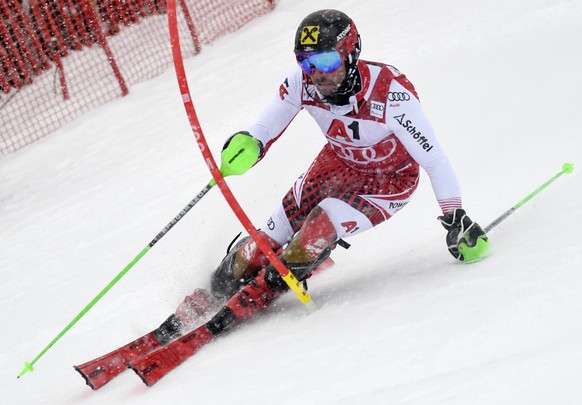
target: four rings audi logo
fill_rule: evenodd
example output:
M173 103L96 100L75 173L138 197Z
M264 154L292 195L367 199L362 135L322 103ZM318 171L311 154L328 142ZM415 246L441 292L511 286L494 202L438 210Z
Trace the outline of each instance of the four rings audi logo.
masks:
M388 95L388 100L392 102L393 101L408 101L410 100L410 96L408 93L402 92L389 92Z

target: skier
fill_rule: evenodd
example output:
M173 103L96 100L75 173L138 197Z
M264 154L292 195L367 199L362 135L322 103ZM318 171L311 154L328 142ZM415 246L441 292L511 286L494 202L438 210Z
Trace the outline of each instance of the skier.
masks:
M354 23L346 14L336 10L320 10L308 15L297 28L294 50L298 66L281 84L275 97L248 130L236 133L226 141L221 156L223 162L238 161L238 172L244 172L260 161L298 113L304 108L315 119L327 141L306 172L297 179L262 229L261 234L298 280L305 280L328 258L332 250L341 240L365 231L389 219L410 201L418 185L420 166L428 173L436 199L443 213L438 218L446 230L446 241L449 252L458 260L471 261L479 258L487 248L488 240L482 228L468 217L463 208L459 184L452 168L421 108L416 90L403 74L391 65L360 60L361 41ZM184 300L173 314L155 330L106 355L75 367L93 389L98 389L120 373L128 365L150 386L188 357L238 322L255 315L289 288L252 239L246 237L237 243L227 254L212 275L210 292L199 288Z
M304 109L312 116L320 127L327 142L306 171L297 179L261 230L262 235L287 267L300 280L304 280L329 256L339 239L354 236L386 221L409 202L418 186L420 165L427 173L442 214L438 219L447 231L446 240L448 250L458 260L475 260L487 249L488 240L481 227L469 218L462 206L460 188L454 171L422 110L416 90L408 79L392 65L360 60L361 40L354 22L341 11L327 9L311 13L303 20L296 31L294 50L298 66L283 80L274 99L264 109L257 120L248 130L236 133L225 142L222 158L243 156L249 162L247 170L260 161L298 113ZM245 319L269 305L272 300L289 288L252 239L246 236L224 258L212 275L210 295L199 289L184 301L177 310L158 330L158 340L163 341L174 339L184 324L206 313L213 302L227 303L205 326L215 337L238 321Z

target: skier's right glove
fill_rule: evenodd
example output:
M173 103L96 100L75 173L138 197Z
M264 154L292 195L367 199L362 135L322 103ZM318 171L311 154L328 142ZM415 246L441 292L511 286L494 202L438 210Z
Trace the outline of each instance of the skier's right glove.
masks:
M261 142L245 131L241 131L229 137L225 143L221 155L221 166L220 170L223 176L237 175L241 175L245 173L260 160L264 153L264 149Z
M472 262L480 259L488 247L488 239L485 233L479 225L468 217L464 209L458 208L438 218L447 232L446 241L449 252L458 260L466 262Z

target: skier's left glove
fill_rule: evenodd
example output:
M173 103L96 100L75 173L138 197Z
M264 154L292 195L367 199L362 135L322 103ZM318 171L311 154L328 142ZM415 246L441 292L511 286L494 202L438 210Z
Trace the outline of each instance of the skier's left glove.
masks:
M437 217L447 231L446 241L449 252L458 260L468 262L472 262L480 259L488 247L488 239L482 228L468 217L464 209L458 208L442 216Z
M221 154L221 166L220 170L223 176L237 175L241 175L245 173L261 159L264 153L264 149L261 142L245 131L241 131L229 137L223 147Z

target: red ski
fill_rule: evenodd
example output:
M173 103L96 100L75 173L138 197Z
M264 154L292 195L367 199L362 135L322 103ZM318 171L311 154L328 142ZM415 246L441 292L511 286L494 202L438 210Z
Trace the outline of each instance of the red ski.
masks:
M220 305L218 301L214 301L209 292L203 289L196 289L191 295L187 296L177 309L175 314L173 314L157 328L149 333L105 355L80 365L74 367L82 376L90 387L95 391L127 369L129 363L142 357L165 345L204 322L207 317L213 314L216 305Z
M176 323L177 316L173 314L157 329L110 353L85 363L74 367L83 377L88 385L94 390L99 389L129 367L135 371L146 385L150 386L154 384L189 357L196 353L201 347L213 340L217 333L216 328L222 329L221 322L229 322L234 319L238 321L246 319L267 306L270 302L261 302L265 298L260 290L256 290L259 286L253 282L246 286L238 293L229 300L230 304L222 308L215 317L213 322L204 323L189 333L181 335L185 330L191 330L195 323L204 322L208 315L215 310L217 303L209 301L210 294L202 289L198 289L191 295L185 298L184 302L178 307L176 314L180 314L183 319L190 319L190 324ZM328 258L313 272L315 273L327 268L334 264L333 260ZM242 305L246 300L254 297L252 306ZM209 331L215 329L214 334Z
M147 386L153 385L182 362L197 352L200 348L214 339L214 335L207 330L206 325L201 325L197 329L170 343L166 346L156 351L129 363L129 367L132 368Z
M153 331L105 355L80 365L73 367L80 373L87 383L93 390L97 390L118 375L127 369L129 363L161 347L161 343L157 340Z

